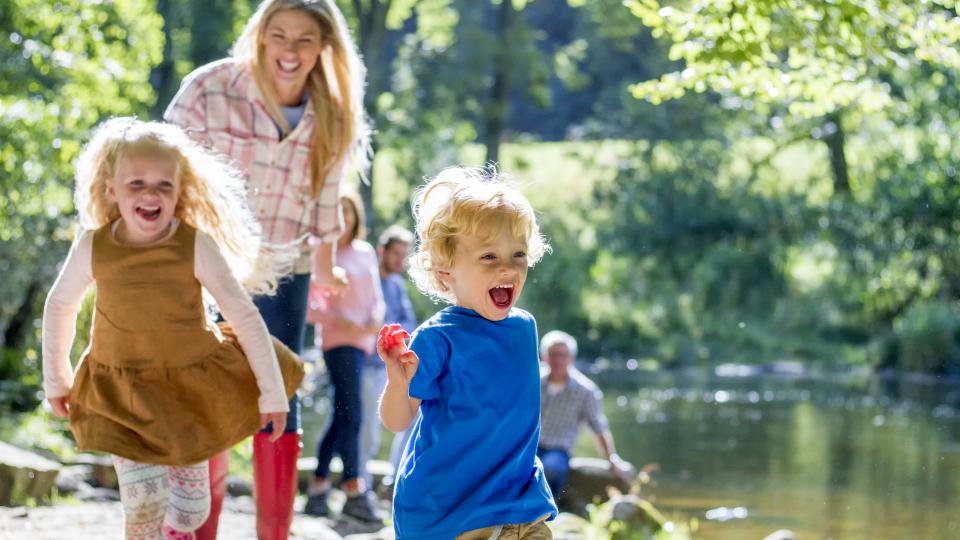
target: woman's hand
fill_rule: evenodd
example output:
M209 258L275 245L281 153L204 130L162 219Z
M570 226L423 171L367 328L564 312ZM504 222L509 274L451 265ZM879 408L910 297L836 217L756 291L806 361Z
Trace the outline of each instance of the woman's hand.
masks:
M333 266L329 272L318 271L314 272L313 281L317 286L320 292L324 296L335 296L340 294L343 290L349 286L349 281L345 270L341 267Z
M376 335L380 332L383 322L382 317L375 317L360 328L365 334Z
M260 414L260 425L261 429L266 428L271 421L273 425L273 430L269 438L270 442L275 442L283 435L286 422L287 412L269 412Z
M382 326L377 339L377 350L387 369L388 378L395 379L399 377L405 382L409 382L415 374L419 363L419 359L416 354L408 349L405 341L410 338L409 333L402 329L398 323Z
M364 332L364 327L348 318L340 316L333 319L333 327L340 332Z
M69 418L69 397L65 395L65 396L46 398L51 407L54 415L58 417L65 418Z

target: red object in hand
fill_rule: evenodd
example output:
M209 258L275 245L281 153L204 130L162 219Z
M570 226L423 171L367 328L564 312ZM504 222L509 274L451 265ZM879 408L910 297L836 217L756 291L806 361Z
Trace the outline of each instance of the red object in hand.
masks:
M409 338L409 334L400 328L400 325L396 324L392 324L390 325L385 325L380 332L380 338L382 341L383 348L388 351L400 345L404 345L407 338Z

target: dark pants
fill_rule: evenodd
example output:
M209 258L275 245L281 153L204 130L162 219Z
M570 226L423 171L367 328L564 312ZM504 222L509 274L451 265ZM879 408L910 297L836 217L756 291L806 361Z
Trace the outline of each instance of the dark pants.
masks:
M342 481L354 479L359 476L359 440L362 417L361 375L365 359L363 351L354 347L338 347L329 350L325 350L323 354L332 387L333 408L325 434L318 445L315 476L325 478L329 476L329 464L335 452L340 455L343 465Z
M569 469L569 455L567 451L557 448L546 448L538 447L537 455L542 461L545 476L555 499L560 497L561 493L565 488Z
M310 280L310 274L295 274L283 278L278 285L276 294L271 296L261 296L254 298L254 302L264 320L269 332L297 354L302 352L306 323L307 302ZM290 399L285 432L299 432L301 427L299 394ZM270 424L263 431L272 432L274 427Z

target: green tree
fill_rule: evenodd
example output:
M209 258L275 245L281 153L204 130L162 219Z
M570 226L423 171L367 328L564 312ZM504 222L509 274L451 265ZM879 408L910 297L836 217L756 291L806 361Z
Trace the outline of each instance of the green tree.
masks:
M5 141L0 152L0 269L5 277L0 288L0 336L4 356L0 361L0 379L38 383L39 355L36 349L42 301L68 245L72 220L72 163L94 124L111 115L144 114L154 97L147 79L150 67L159 63L163 44L159 18L148 0L121 0L99 3L71 0L52 3L41 0L11 0L0 5L0 103L0 140Z
M698 1L682 4L657 0L632 0L629 7L658 36L670 41L670 59L682 62L678 69L633 86L634 96L656 103L682 96L689 91L702 92L707 90L760 102L785 106L790 114L805 118L823 117L823 140L829 149L836 193L850 190L845 143L845 115L851 110L870 113L890 109L903 98L890 80L893 73L926 64L952 70L960 69L960 57L955 44L960 41L960 19L956 15L956 0L933 0L929 2L878 0L740 0Z
M757 162L761 168L785 148L810 138L823 142L832 179L826 199L814 178L803 206L805 233L792 236L788 249L794 254L820 252L821 261L832 269L820 290L807 291L805 298L818 298L836 337L880 335L880 339L914 351L921 325L935 320L941 329L952 327L945 321L957 311L940 308L935 318L917 315L958 298L953 261L957 249L951 232L960 226L949 206L956 196L956 149L945 141L959 128L957 82L960 71L960 19L955 1L830 0L801 2L789 0L695 2L685 3L633 0L629 7L655 35L667 41L675 68L632 86L634 96L656 104L692 93L714 93L727 107L751 110L757 120L752 129L776 140L775 150Z

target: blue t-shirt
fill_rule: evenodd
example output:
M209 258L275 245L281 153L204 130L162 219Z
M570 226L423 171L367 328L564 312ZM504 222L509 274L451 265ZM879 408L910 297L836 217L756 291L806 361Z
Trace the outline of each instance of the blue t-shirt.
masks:
M462 532L496 525L529 523L549 513L551 520L558 512L536 454L539 435L540 393L536 322L530 314L514 307L503 321L489 321L470 309L454 306L443 309L416 330L410 346L421 360L409 388L409 395L422 400L420 419L415 425L401 463L395 489L394 516L396 539L449 540Z

